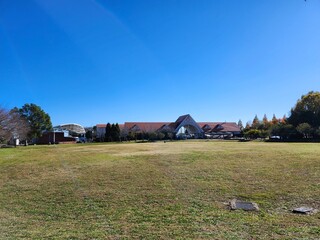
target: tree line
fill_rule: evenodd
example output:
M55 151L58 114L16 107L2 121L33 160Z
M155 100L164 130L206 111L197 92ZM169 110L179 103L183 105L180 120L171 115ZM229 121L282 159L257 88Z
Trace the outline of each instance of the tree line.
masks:
M302 139L307 140L320 139L320 92L310 92L302 96L290 111L289 117L284 116L278 119L274 114L270 121L265 114L261 120L256 115L251 123L247 123L244 127L240 119L238 123L244 137L249 139L264 138L271 138L282 140L298 140ZM40 137L44 131L52 131L52 124L49 114L45 112L37 105L32 103L23 105L21 108L15 108L8 110L0 106L0 143L6 143L12 139L18 138L29 142ZM172 139L175 137L171 132L153 132L149 133L137 132L127 132L124 130L121 131L118 123L114 124L107 123L105 134L103 141L109 142L125 140L147 140L151 141L155 140ZM92 130L87 132L86 136L93 138L92 134Z
M119 123L111 123L113 124L107 123L105 130L105 134L103 138L95 139L95 141L113 142L126 141L141 141L145 140L149 141L162 140L171 140L174 138L174 134L170 132L165 131L159 132L161 131L151 132L140 132L128 131L127 129L123 129L121 130L118 124ZM94 126L93 130L96 131L96 129Z
M121 140L120 137L120 132L121 134L120 128L118 124L119 123L113 124L107 123L106 127L105 136L105 142L119 142Z
M162 131L144 132L133 132L131 131L127 133L125 132L122 133L122 139L126 141L128 140L130 141L132 140L137 141L137 140L141 141L145 140L149 141L164 140L171 140L175 139L175 135L171 132L166 131Z
M298 140L302 139L307 140L320 139L320 92L314 92L312 91L307 94L302 95L295 105L290 111L289 117L283 116L282 118L278 118L274 115L270 122L265 114L261 121L256 115L253 120L251 124L248 122L244 128L241 121L238 122L238 126L240 127L245 138L253 139L260 138L265 138L270 137L271 139L288 140Z

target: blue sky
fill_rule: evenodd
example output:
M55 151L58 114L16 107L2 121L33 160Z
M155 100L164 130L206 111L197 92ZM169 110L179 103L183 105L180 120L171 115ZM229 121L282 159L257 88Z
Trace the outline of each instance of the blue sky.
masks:
M252 119L256 113L261 119L265 113L270 119L273 113L280 117L288 113L300 96L311 90L320 91L320 0L203 0L199 1L177 0L155 0L149 1L133 0L0 0L0 78L1 86L0 105L7 108L20 107L26 103L36 103L49 114L54 125L71 122L75 122L89 127L98 123L134 121L174 121L179 115L190 113L196 121L237 121L241 119L244 123Z

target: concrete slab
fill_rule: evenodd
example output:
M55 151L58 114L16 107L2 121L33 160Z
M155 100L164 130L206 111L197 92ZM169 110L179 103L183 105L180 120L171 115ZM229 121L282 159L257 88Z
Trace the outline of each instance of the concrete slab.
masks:
M259 207L258 207L257 203L251 202L240 201L236 199L234 199L230 201L230 206L231 210L237 210L239 209L247 211L259 211Z

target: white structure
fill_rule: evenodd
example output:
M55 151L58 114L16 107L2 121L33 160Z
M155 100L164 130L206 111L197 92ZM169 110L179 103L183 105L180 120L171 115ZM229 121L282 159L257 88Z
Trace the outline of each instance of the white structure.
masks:
M71 136L75 136L84 135L86 132L83 126L80 125L75 123L70 123L66 124L63 124L56 126L53 128L55 132L60 131L60 132L64 132L68 131Z

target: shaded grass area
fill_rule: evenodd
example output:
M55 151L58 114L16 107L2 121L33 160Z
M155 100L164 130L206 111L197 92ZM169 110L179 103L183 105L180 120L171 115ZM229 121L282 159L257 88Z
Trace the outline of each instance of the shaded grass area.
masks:
M320 209L320 145L312 143L260 143L256 142L238 143L214 141L186 141L182 142L129 144L109 144L38 146L14 149L0 149L0 239L38 239L42 238L53 239L182 239L320 239L320 214L310 216L296 215L289 212L294 207L306 205ZM227 210L225 203L233 198L257 202L262 210L258 213Z

